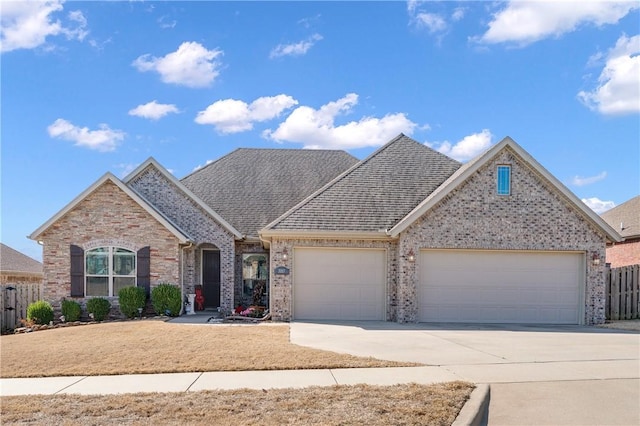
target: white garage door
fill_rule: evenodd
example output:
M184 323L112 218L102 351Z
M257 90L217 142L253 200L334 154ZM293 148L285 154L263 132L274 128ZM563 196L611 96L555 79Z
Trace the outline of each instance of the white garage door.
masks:
M293 314L296 319L336 320L383 320L385 309L386 256L384 250L352 249L299 248L294 248L293 291L294 303Z
M451 250L425 250L420 253L419 320L423 322L537 323L560 324L577 324L581 322L582 289L584 264L582 253Z

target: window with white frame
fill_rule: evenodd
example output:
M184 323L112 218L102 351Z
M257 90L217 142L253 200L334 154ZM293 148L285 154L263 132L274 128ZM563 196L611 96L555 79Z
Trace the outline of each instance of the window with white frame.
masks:
M120 289L125 287L136 286L136 252L117 247L99 247L85 252L85 296L117 296Z
M499 165L497 168L497 195L510 195L511 183L511 167L507 165Z

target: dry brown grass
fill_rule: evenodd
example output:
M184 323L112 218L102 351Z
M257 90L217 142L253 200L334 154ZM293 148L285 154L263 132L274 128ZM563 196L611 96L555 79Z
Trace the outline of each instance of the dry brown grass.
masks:
M376 360L297 346L289 343L289 326L285 324L235 325L197 325L177 324L149 320L119 322L61 328L23 334L0 336L0 377L40 377L82 375L104 375L185 372L336 368L406 366L415 364Z
M49 396L15 396L2 398L1 415L3 425L18 424L42 425L151 424L222 424L267 425L299 424L308 425L341 425L356 424L379 425L451 425L475 386L462 382L451 382L434 385L421 385L413 384L382 387L369 385L317 387L302 389L214 391L158 394L154 393L100 396L57 395Z

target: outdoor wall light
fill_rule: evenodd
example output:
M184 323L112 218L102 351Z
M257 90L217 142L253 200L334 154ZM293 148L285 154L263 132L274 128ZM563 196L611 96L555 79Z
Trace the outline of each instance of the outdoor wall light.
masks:
M592 258L592 263L594 266L598 266L600 263L600 258L598 254L594 252Z
M285 248L282 252L282 260L284 261L288 260L288 250Z
M407 254L407 258L409 262L414 262L415 260L415 255L413 249L410 249L408 253Z

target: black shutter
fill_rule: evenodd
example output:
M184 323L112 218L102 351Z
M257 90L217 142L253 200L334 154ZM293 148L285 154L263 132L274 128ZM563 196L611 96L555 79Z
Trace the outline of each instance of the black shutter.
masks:
M150 296L150 247L146 246L137 251L137 286L144 288L148 299Z
M74 245L70 245L70 276L71 286L70 297L84 297L84 251L81 247Z

